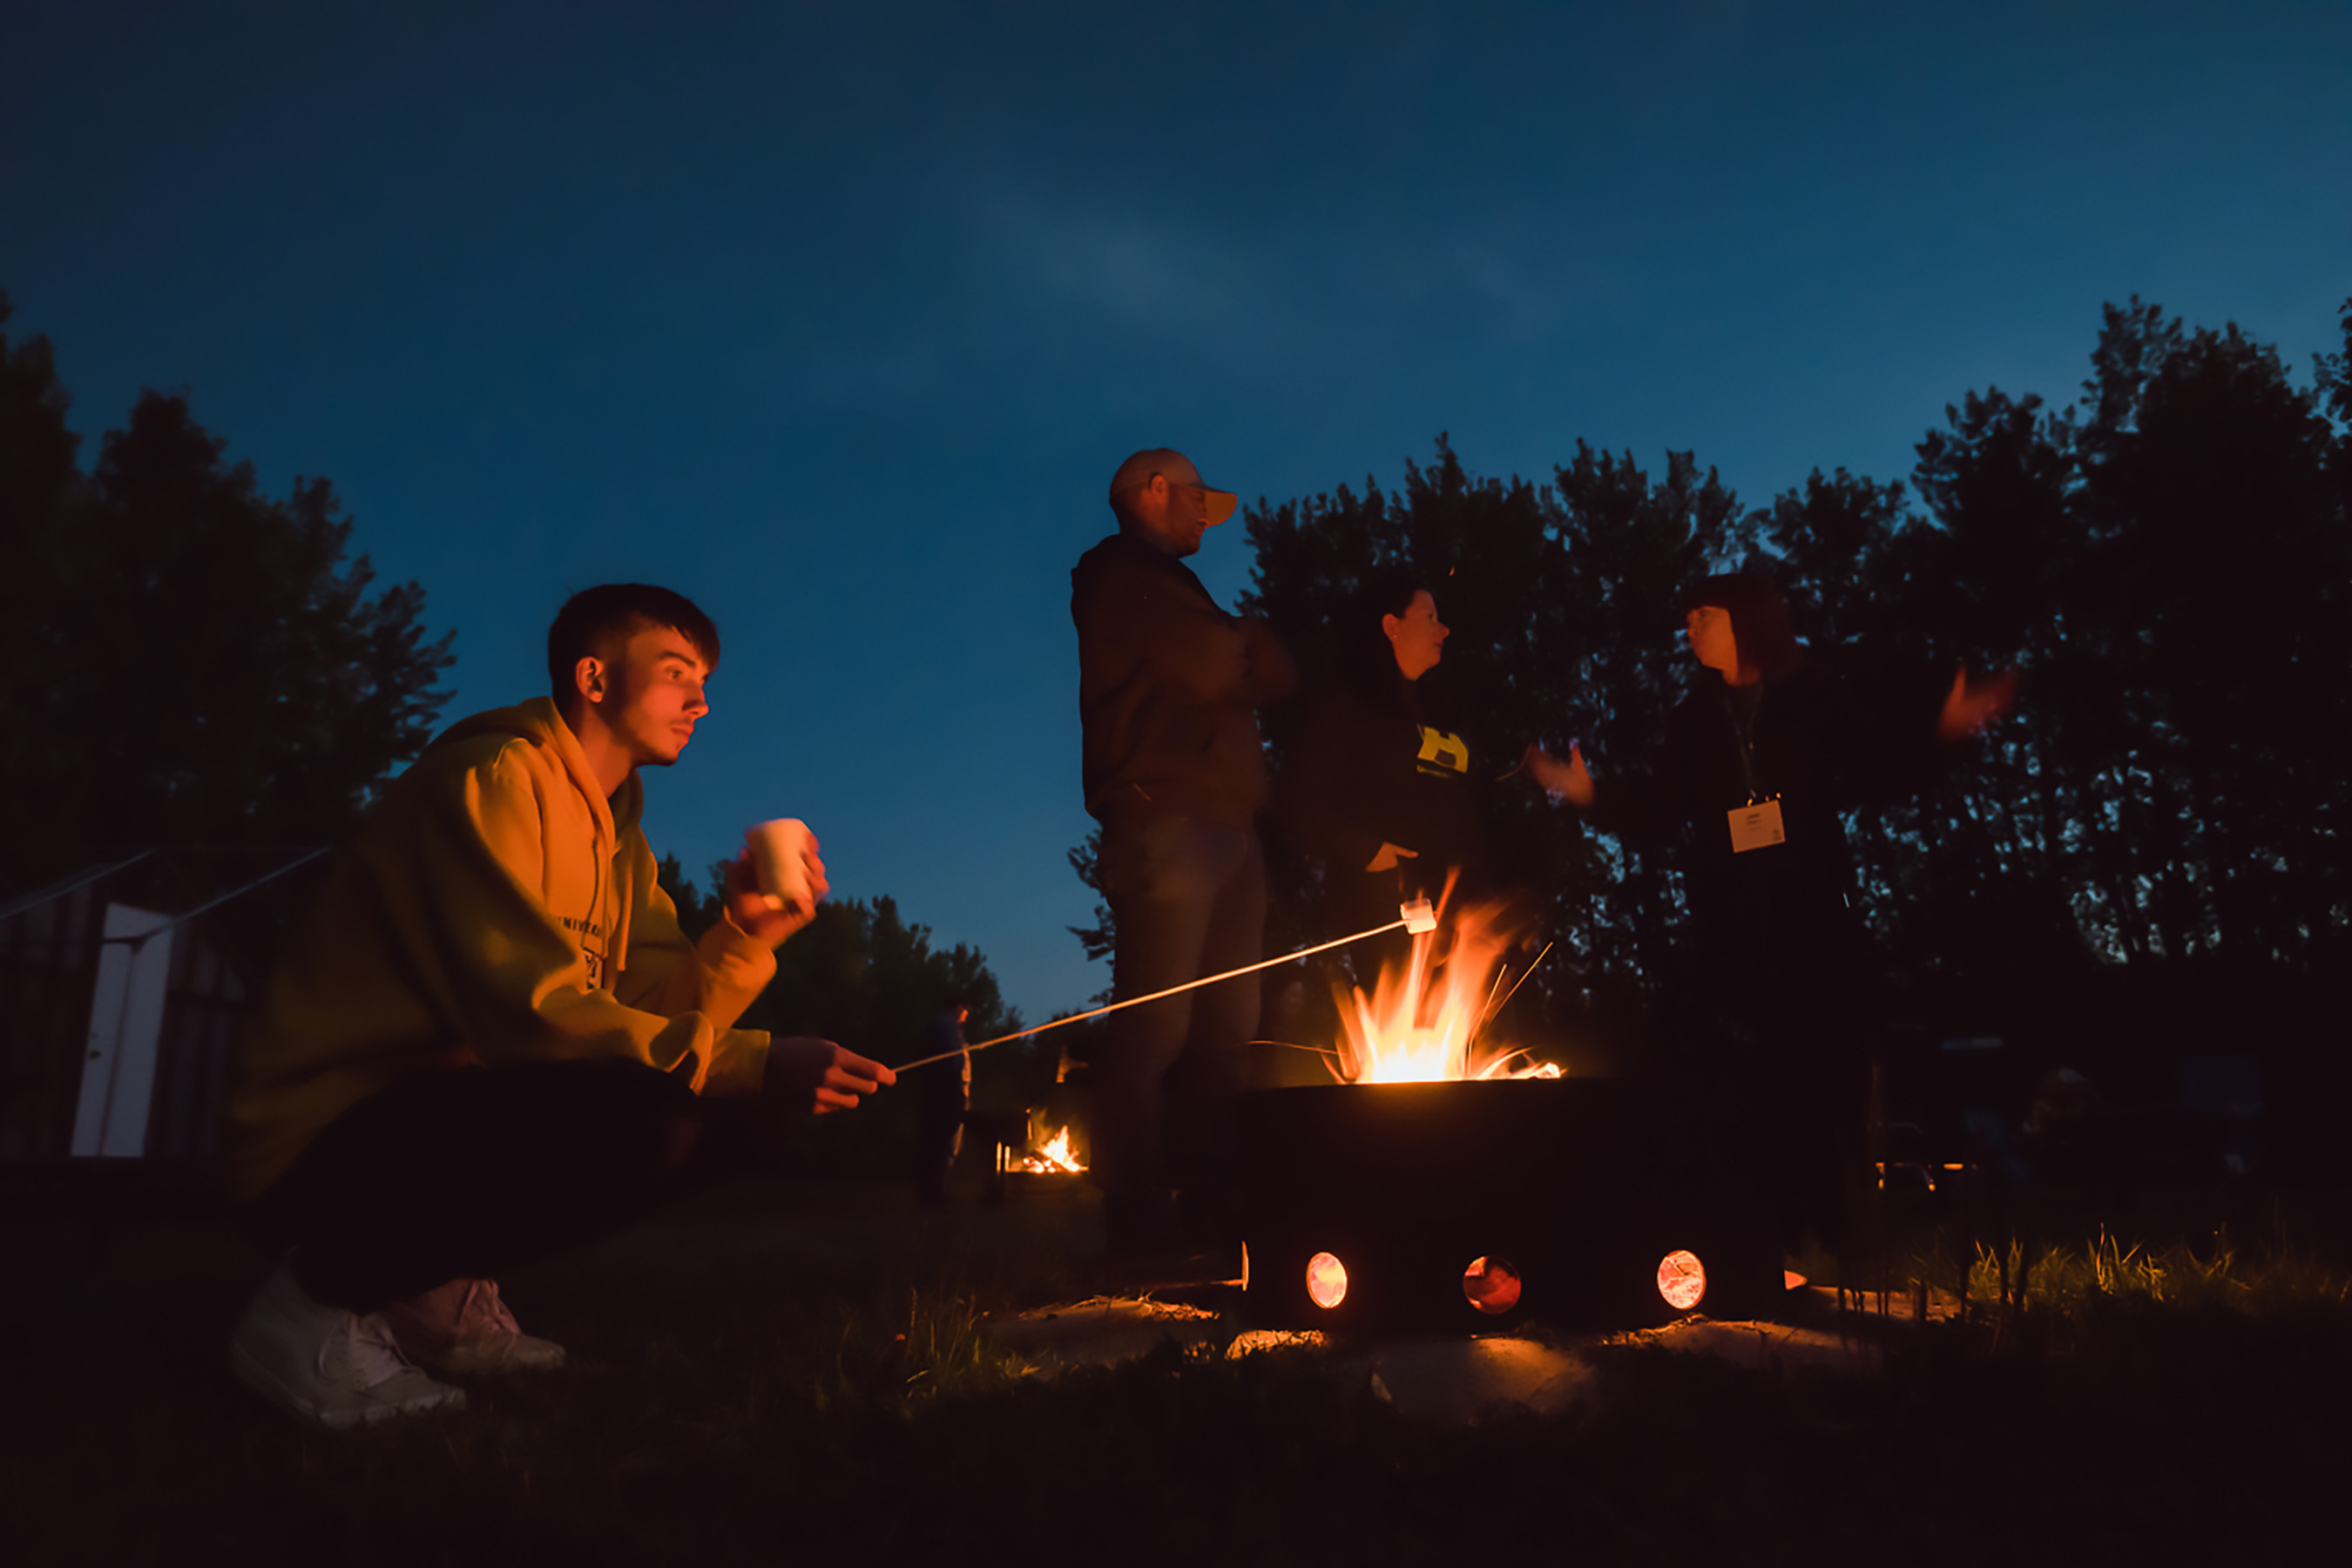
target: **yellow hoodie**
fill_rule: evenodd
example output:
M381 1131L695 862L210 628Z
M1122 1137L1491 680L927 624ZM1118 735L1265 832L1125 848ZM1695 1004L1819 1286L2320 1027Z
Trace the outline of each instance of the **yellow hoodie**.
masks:
M554 702L544 697L458 722L389 787L365 830L338 858L311 917L292 934L240 1048L224 1158L232 1194L252 1198L283 1173L323 1127L361 1100L413 1073L516 1061L625 1058L687 1077L698 1092L757 1092L764 1074L768 1034L729 1027L774 974L773 952L722 918L696 945L686 941L640 826L642 785L634 773L607 802Z

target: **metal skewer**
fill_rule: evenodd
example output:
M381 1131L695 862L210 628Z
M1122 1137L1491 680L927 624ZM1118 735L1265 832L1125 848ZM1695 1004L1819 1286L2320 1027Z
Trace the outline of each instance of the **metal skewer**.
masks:
M1328 1058L1336 1058L1340 1054L1334 1048L1266 1038L1248 1040L1245 1044L1255 1046L1273 1046L1316 1054Z
M1001 1044L1294 961L1402 928L1416 931L1434 930L1434 917L1426 900L1418 900L1402 906L1400 919L1388 924L1286 954L1192 981L1141 996L1118 1001L1087 1012L1053 1020L951 1051L940 1053L895 1067L892 1072L900 1073Z

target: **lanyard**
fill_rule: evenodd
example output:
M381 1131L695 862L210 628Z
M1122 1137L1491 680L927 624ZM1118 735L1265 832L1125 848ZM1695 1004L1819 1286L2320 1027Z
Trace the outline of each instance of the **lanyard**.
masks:
M1725 689L1725 707L1733 729L1748 800L1751 805L1765 796L1755 756L1755 731L1763 700L1763 689L1759 684L1752 702L1743 705L1736 701L1729 688Z

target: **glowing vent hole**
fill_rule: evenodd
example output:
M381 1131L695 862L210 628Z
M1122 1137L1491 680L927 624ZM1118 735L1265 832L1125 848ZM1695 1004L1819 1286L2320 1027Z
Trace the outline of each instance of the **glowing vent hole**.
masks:
M1706 1288L1706 1272L1700 1260L1693 1252L1679 1250L1664 1256L1658 1267L1656 1276L1657 1288L1662 1298L1677 1311L1687 1311L1696 1308L1704 1298Z
M1509 1311L1519 1300L1522 1289L1521 1276L1512 1265L1503 1258L1481 1257L1469 1264L1463 1278L1463 1290L1467 1301L1481 1313L1495 1315Z
M1335 1256L1327 1252L1319 1252L1309 1259L1306 1272L1307 1288L1310 1300L1318 1306L1327 1310L1338 1307L1345 1298L1348 1287L1347 1269Z

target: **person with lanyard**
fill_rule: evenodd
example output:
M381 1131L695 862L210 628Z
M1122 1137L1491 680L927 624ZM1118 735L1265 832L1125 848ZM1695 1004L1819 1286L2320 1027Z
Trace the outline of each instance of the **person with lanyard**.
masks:
M1937 714L1877 713L1796 641L1780 592L1757 574L1736 573L1707 576L1685 599L1685 629L1693 656L1707 670L1671 717L1654 772L1595 776L1574 743L1564 761L1529 746L1525 763L1537 781L1601 829L1640 845L1671 847L1682 869L1705 1039L1680 1042L1708 1087L1754 1118L1766 1137L1763 1176L1783 1245L1795 1248L1806 1235L1834 1244L1843 1227L1846 1180L1857 1172L1867 1088L1866 1034L1877 976L1859 910L1854 862L1840 820L1845 811L1874 808L1929 781L1941 747L1976 735L2006 708L2016 689L2013 671L1974 685L1959 671Z

